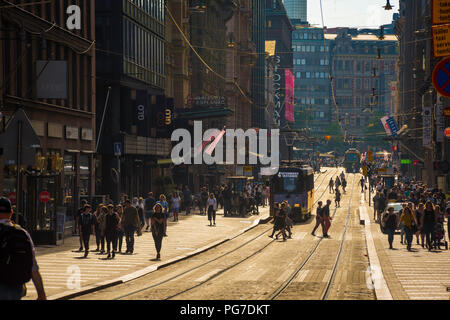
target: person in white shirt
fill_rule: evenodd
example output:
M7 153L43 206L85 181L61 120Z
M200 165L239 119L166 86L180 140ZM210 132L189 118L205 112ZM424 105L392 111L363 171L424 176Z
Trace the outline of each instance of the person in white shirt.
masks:
M207 201L208 219L210 223L210 226L214 225L215 227L216 223L215 221L216 219L217 201L213 193L211 193L210 196ZM213 225L212 223L213 220Z

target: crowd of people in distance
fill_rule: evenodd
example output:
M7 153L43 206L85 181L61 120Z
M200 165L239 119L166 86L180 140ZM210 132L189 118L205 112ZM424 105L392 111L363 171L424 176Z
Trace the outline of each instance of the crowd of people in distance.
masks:
M448 243L445 239L445 218L449 219L448 226L450 231L450 202L446 202L446 197L442 190L435 188L429 188L423 183L419 181L414 181L404 177L394 184L391 188L387 187L383 183L381 178L377 177L373 182L370 187L375 190L375 194L373 198L374 212L374 220L378 223L383 222L387 234L390 249L394 249L393 246L395 231L399 229L401 230L400 244L407 246L407 250L411 251L414 235L416 236L416 244L429 250L440 249L443 244L448 249ZM392 203L401 203L401 209L396 212Z

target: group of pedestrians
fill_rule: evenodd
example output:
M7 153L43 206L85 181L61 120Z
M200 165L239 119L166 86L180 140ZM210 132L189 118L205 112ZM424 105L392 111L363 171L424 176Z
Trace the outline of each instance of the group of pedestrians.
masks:
M151 231L153 236L157 253L157 259L160 259L160 253L163 237L167 235L167 215L169 208L165 195L160 195L159 200L155 200L151 191L145 201L143 198L130 200L125 197L120 204L114 205L107 195L104 203L99 204L94 213L91 206L84 199L76 217L76 232L79 232L80 238L80 247L78 252L84 252L84 258L88 257L89 252L90 239L91 235L95 235L97 248L92 252L98 252L107 255L106 259L114 259L116 254L122 252L123 239L125 238L126 248L125 254L134 254L135 234L141 236L146 224L147 226L145 231Z
M325 238L329 238L328 232L331 226L332 217L330 215L330 206L332 202L331 200L327 200L327 202L325 206L323 206L323 202L321 201L318 202L318 206L316 210L316 223L311 234L314 236L316 231L319 226L323 227L322 228L323 237Z
M340 172L342 173L338 176L337 176L335 180L331 177L329 183L329 193L334 193L335 195L335 201L336 207L340 207L340 203L342 195L342 194L346 194L347 181L344 172ZM340 188L341 186L342 188L342 193L341 193Z
M380 178L374 179L376 193L373 198L374 208L374 220L379 223L383 222L387 234L390 249L393 249L394 235L397 229L401 229L401 235L400 243L407 246L407 250L411 251L415 234L416 238L416 244L430 251L434 249L441 249L442 244L448 248L448 243L445 239L445 219L448 218L448 230L450 230L450 202L446 202L446 198L442 190L429 188L423 183L414 181L410 181L406 178L402 179L389 188L385 186ZM401 209L396 212L395 208L389 203L401 203ZM388 213L382 216L386 209Z
M291 208L287 200L280 203L274 203L274 225L272 233L269 237L274 238L274 234L277 241L280 235L283 237L283 241L287 241L287 238L292 239L292 235L293 221L291 217ZM278 230L278 232L275 236L275 234Z

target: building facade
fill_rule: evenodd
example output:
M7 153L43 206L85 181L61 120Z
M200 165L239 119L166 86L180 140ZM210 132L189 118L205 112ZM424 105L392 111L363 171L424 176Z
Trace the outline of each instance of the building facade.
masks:
M284 5L286 9L288 15L291 20L300 22L298 21L306 22L307 20L307 0L284 0Z
M24 1L0 1L0 104L3 117L2 132L9 127L11 117L17 110L23 109L41 143L36 148L36 160L33 165L23 166L20 171L19 180L21 187L17 191L17 160L2 157L0 165L0 188L3 195L8 196L16 203L19 213L24 215L27 221L26 226L37 244L56 244L56 224L70 228L80 197L94 195L95 188L94 171L96 95L95 70L96 66L95 47L95 10L93 1L80 3L77 9L79 14L73 27L66 10L73 2L63 1L36 3L24 5ZM50 194L48 204L38 200L43 191ZM58 232L64 233L65 227Z
M400 52L398 61L399 69L398 79L399 87L398 93L399 107L397 118L400 127L406 125L408 129L406 134L396 141L400 150L399 158L411 160L412 164L401 167L403 173L414 177L432 187L437 187L445 191L449 189L450 183L450 175L448 169L440 168L439 163L450 160L450 141L443 136L442 128L437 125L438 118L445 128L450 126L449 118L443 118L442 109L450 106L450 99L439 97L432 84L432 76L434 68L441 58L434 58L431 30L428 20L431 15L431 1L427 0L419 2L400 0L400 14L395 26L395 32L399 39Z
M331 121L333 109L330 98L331 92L329 74L331 66L330 63L330 39L324 39L323 29L319 28L311 27L307 25L297 25L292 35L293 39L293 64L295 80L295 93L296 103L295 108L296 118L295 129L309 128L312 136L322 136L327 134L327 129Z
M171 149L170 137L172 120L173 98L165 95L166 78L165 61L165 13L164 4L160 1L96 1L97 62L97 104L100 106L97 113L98 142L97 171L96 179L100 182L96 193L100 195L111 194L115 201L119 201L122 193L132 197L144 195L151 190L157 191L165 177L171 174L169 169L158 165L158 161L169 157Z
M332 97L334 106L333 121L339 120L345 132L346 141L360 141L361 149L367 149L364 140L358 138L364 136L363 129L369 124L369 120L375 115L391 115L394 111L395 95L392 94L392 85L397 81L396 61L398 54L398 46L397 37L388 34L381 41L376 34L359 34L355 36L350 35L345 28L341 28L336 35L327 34L327 39L333 39L331 47L331 53L333 84Z

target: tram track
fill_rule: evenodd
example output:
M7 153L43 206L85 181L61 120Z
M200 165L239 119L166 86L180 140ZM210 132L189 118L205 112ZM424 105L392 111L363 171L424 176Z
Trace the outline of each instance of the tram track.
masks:
M343 235L340 243L337 255L332 267L331 272L326 282L325 288L322 292L320 296L320 300L326 300L329 296L331 288L334 282L339 263L340 263L346 235L348 228L351 215L351 204L354 192L356 175L355 174L353 178L352 189L350 195L346 223L344 229ZM313 247L306 257L298 267L291 274L282 284L279 288L270 295L269 300L274 300L280 297L290 287L293 282L298 276L300 272L304 270L305 266L312 260L313 256L317 253L320 246L323 242L323 238L320 238L319 240ZM332 217L333 219L335 217L338 208L335 208Z
M231 255L241 249L250 245L273 229L270 227L258 233L245 242L234 248L197 266L190 268L162 281L153 284L116 297L112 300L120 300L132 297L153 289L160 287L186 275L194 272L202 268L219 261L219 260ZM218 277L222 274L238 266L253 257L259 254L276 241L273 240L261 247L257 248L249 255L232 264L227 266L199 283L195 285L175 293L167 296L161 299L167 300L172 299L182 294L195 289L205 284ZM338 172L338 168L334 170L329 170L324 176L320 175L316 177L315 181L322 179L319 185L314 189L319 190L323 183L329 177L330 173L335 174ZM327 190L326 185L320 197L315 200L313 208L323 196ZM238 238L239 236L230 240Z

